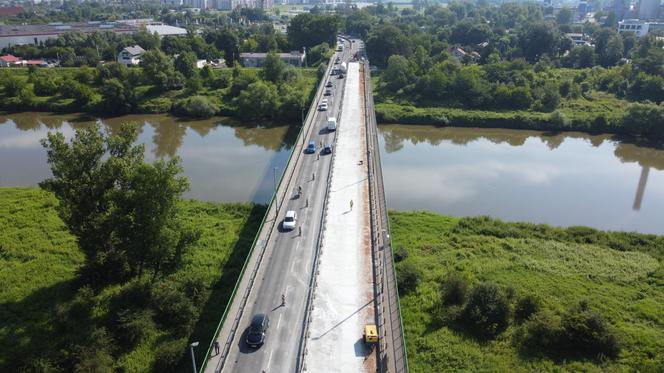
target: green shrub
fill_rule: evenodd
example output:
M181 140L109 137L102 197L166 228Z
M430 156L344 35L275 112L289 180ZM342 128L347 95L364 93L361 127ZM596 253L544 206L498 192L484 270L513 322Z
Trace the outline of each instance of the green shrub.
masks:
M422 272L417 266L410 262L401 262L396 265L396 270L398 286L398 291L402 294L406 294L416 289L416 288L420 281L422 276Z
M180 115L196 117L210 117L216 114L219 110L219 106L208 97L204 96L193 96L175 102L173 109L176 114Z
M469 286L469 282L466 276L458 272L450 272L440 287L440 295L442 303L446 305L461 305L465 302L467 295Z
M155 312L155 320L164 326L172 330L177 336L184 336L189 334L198 316L198 311L194 304L178 286L175 282L165 280L155 284L152 291L152 308Z
M560 348L561 341L561 337L563 333L563 329L561 325L561 321L559 317L547 311L534 314L530 319L525 322L517 334L518 343L522 351L529 354L550 354Z
M584 357L599 357L604 356L612 358L617 357L620 351L620 345L618 337L611 329L606 319L600 312L590 310L586 301L581 301L578 305L565 314L562 320L562 324L564 331L562 345L567 348L569 354Z
M508 327L509 304L504 294L496 284L483 282L477 285L472 289L461 316L462 323L465 324L469 331L478 336L483 337L494 337Z
M400 262L408 258L408 252L404 247L400 246L394 252L394 261L396 262Z
M536 314L539 310L541 305L539 298L533 295L527 295L520 298L517 302L515 306L514 313L514 318L516 322L520 323L525 321L529 319L532 315Z
M139 103L137 108L140 113L156 114L157 113L166 113L170 111L173 105L172 100L167 97L159 97L151 99Z
M169 341L159 344L156 350L155 357L155 364L154 371L161 372L173 371L173 369L182 357L187 347L187 338L178 339Z
M135 311L128 310L122 310L118 315L118 329L116 334L125 348L130 348L138 344L148 336L156 333L156 326L153 320L153 311L144 309Z

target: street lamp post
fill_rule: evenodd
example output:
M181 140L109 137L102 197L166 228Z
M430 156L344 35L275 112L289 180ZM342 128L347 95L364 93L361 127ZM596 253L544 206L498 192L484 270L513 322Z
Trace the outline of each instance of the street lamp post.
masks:
M277 167L273 167L273 180L274 186L275 204L275 208L278 213L278 203L277 184L276 175Z
M192 361L193 373L197 373L195 358L194 351L194 347L197 347L199 344L199 342L194 342L190 344L190 349L191 357Z

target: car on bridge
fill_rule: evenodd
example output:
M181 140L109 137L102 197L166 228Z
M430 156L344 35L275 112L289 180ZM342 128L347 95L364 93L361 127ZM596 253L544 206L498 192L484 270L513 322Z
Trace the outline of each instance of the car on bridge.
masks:
M249 347L256 348L264 344L267 329L269 325L269 317L265 314L257 314L253 316L246 339L246 343Z
M307 148L304 151L305 153L312 154L316 152L316 145L315 141L310 141L308 144Z
M319 107L319 111L327 111L328 107L328 104L326 103L321 103Z
M325 154L331 154L333 149L333 145L331 144L326 144L321 151L321 154L327 155Z
M330 81L329 80L325 86L326 87L333 87L333 83Z
M295 228L297 219L297 215L295 211L291 210L290 210L288 211L287 211L283 221L282 226L284 230L292 230Z

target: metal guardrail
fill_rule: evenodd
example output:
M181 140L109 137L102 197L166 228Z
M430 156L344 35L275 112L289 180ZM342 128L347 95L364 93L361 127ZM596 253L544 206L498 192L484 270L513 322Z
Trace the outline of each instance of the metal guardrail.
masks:
M390 230L384 191L377 130L368 60L363 63L364 74L365 102L365 115L369 177L369 200L371 208L372 252L376 317L376 324L379 332L378 361L378 373L393 372L403 373L408 372L408 366L398 292L391 242L389 234Z
M252 246L246 258L223 314L218 324L205 356L204 361L199 371L201 373L205 372L215 342L218 338L223 325L226 321L229 309L235 301L238 288L242 281L248 265L269 217L273 214L270 227L264 240L259 257L249 279L241 300L241 304L233 322L230 333L220 353L220 361L215 371L220 372L223 368L245 307L259 269L277 219L278 212L283 204L294 174L300 165L300 160L302 153L301 148L304 144L303 140L308 137L315 126L312 122L317 110L311 110L312 107L317 107L323 92L326 78L322 78L319 83L315 97L308 109L305 121L298 135L293 151L290 156L284 172L280 177L277 189L274 194L259 228L259 232L254 239ZM326 77L330 74L333 64L332 56L329 62ZM283 183L286 173L290 169L287 182L284 187ZM293 167L291 168L294 153L296 154ZM280 197L275 204L276 196Z
M318 270L320 263L320 256L322 253L322 244L324 236L324 224L329 198L333 173L333 167L336 156L336 152L332 152L332 157L328 171L327 180L327 185L324 198L319 234L313 261L312 266L312 274L310 279L308 291L300 341L300 345L298 351L298 361L296 367L296 372L306 371L305 359L307 352L307 342L309 335L309 329L311 321L311 313L313 310L313 303L315 291L317 286ZM341 92L339 109L336 116L337 122L337 127L335 131L333 144L336 148L336 145L341 124L341 114L343 107L343 100L345 96L345 87Z

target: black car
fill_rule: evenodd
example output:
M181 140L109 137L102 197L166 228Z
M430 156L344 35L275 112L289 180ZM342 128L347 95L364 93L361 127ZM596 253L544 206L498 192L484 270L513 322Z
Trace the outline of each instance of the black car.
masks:
M330 81L329 80L325 86L326 87L333 87L333 83Z
M257 314L253 316L246 339L247 345L253 348L259 347L264 343L265 339L265 333L269 325L269 317L265 314Z
M331 154L332 152L333 146L330 144L326 144L323 148L321 152L323 154Z
M338 79L343 79L344 78L344 74L339 74L338 77Z

